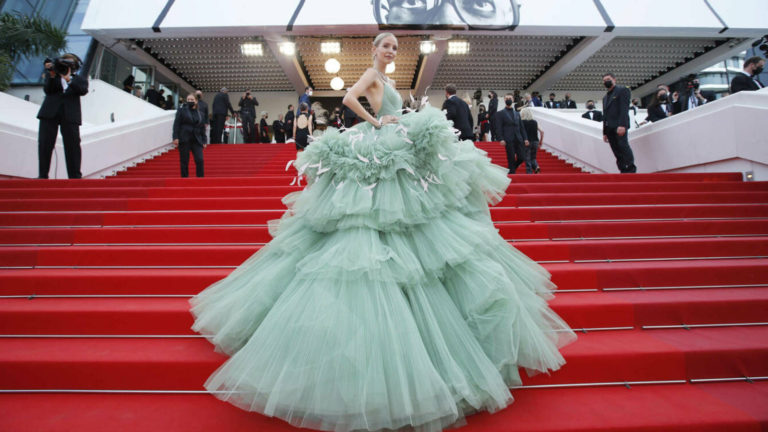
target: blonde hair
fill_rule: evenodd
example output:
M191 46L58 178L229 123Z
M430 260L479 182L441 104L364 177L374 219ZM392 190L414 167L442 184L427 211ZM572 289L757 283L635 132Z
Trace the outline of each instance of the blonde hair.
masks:
M378 34L373 41L373 45L377 47L378 47L382 40L390 36L397 40L396 36L392 33L388 32Z
M524 120L534 120L533 113L533 111L529 108L523 108L520 113L521 119Z

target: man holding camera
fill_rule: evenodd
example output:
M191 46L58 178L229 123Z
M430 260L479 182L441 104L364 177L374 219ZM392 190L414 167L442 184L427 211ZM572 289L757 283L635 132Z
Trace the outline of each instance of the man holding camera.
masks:
M255 107L259 105L259 104L255 97L252 95L250 90L247 90L240 100L239 103L242 126L243 137L244 143L253 143L258 142L255 127Z
M700 82L696 75L690 75L686 77L685 83L686 87L682 92L675 92L677 96L673 101L673 113L676 114L685 111L690 110L707 103L707 99L702 94L700 90Z
M59 58L45 60L44 65L46 70L44 88L45 97L37 116L40 121L38 140L39 179L47 179L50 168L51 159L60 127L63 140L67 171L69 179L77 179L82 177L81 170L81 152L79 127L82 123L80 97L88 93L88 83L87 78L75 74L81 66L81 61L76 55L68 53Z

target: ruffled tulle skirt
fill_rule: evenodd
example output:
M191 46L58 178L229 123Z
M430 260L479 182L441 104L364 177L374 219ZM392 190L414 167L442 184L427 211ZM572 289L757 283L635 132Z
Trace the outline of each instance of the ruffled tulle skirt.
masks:
M393 429L438 430L461 421L464 416L479 410L497 411L513 401L508 386L520 385L519 367L531 374L556 370L565 362L557 349L576 339L566 324L546 305L553 289L548 272L502 240L489 217L488 204L500 201L509 182L505 169L491 164L487 156L470 142L459 142L441 112L432 108L403 116L398 124L375 130L364 124L342 133L332 129L301 153L295 165L311 184L302 191L284 197L289 209L281 220L270 223L274 239L225 278L191 299L195 330L207 336L217 349L232 356L204 384L218 397L245 409L281 418L299 427L339 431Z

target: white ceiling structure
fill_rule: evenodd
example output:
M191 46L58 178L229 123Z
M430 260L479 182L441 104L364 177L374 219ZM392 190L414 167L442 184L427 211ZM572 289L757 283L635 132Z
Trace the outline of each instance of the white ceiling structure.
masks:
M393 76L399 88L422 93L427 86L438 88L452 82L463 90L486 89L509 90L600 90L600 74L611 70L635 92L651 91L657 83L675 81L685 74L700 70L748 47L750 42L768 32L768 0L741 0L737 9L730 0L643 0L642 4L620 0L507 0L519 6L515 27L499 31L471 29L462 24L395 27L401 44ZM330 0L285 0L265 7L264 3L245 0L226 0L211 9L208 0L132 0L130 7L108 0L91 0L82 28L108 47L121 41L135 44L193 85L209 92L225 86L234 91L302 91L308 84L328 95L344 93L330 90L330 80L338 75L348 88L371 62L370 42L376 33L392 27L377 20L371 10L379 1L361 0L344 3L343 8ZM342 67L337 74L328 74L323 66L328 58L318 47L326 39L341 40L342 50L336 56ZM450 40L469 41L469 53L453 55L446 49ZM247 56L240 51L241 43L262 42L262 56ZM418 43L425 39L435 40L436 51L428 55L419 54ZM278 50L279 42L295 41L296 52L289 57Z

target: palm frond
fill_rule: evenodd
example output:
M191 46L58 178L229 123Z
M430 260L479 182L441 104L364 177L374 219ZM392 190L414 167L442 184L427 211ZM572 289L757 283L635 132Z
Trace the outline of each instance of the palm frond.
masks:
M37 15L31 16L18 13L2 13L0 17L0 33L3 37L0 41L0 52L4 52L15 62L24 57L45 55L61 51L66 47L66 32L58 28L48 20Z

